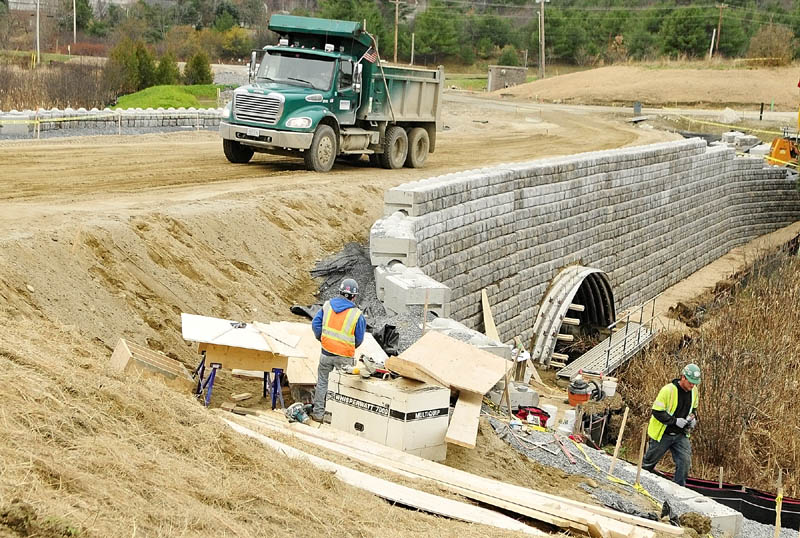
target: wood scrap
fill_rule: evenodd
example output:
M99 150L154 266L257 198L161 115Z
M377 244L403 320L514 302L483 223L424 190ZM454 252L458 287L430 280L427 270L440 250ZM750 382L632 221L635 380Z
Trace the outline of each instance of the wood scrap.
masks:
M441 385L452 389L472 392L484 395L505 375L512 363L502 358L464 342L452 338L436 331L429 331L399 356L438 381Z
M252 398L252 393L246 392L245 393L241 393L232 395L231 398L234 402L243 401Z
M183 392L193 391L196 384L187 370L179 361L128 340L120 338L112 354L110 361L110 367L118 372L128 375L133 374L149 378L158 378L168 386Z
M253 438L293 459L301 459L320 469L331 472L339 480L350 485L370 492L391 502L413 507L426 512L450 518L519 532L533 536L545 537L549 535L535 528L493 511L462 502L442 497L411 488L352 469L306 453L272 439L230 420L225 420L226 424L235 431Z
M448 443L454 444L468 448L475 448L479 424L479 421L483 396L478 394L462 391L459 395L450 422L446 435L445 440Z
M487 293L484 288L481 293L482 306L484 326L484 333L489 337L499 342L500 341L497 329L493 319Z

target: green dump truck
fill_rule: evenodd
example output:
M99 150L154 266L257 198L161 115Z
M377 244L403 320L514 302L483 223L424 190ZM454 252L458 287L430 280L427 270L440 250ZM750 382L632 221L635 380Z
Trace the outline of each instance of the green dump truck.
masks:
M444 77L443 69L434 70L391 66L380 63L374 38L363 30L361 23L284 15L272 15L268 27L280 36L279 44L252 52L249 84L235 89L232 101L225 108L220 126L224 152L231 163L248 163L255 152L303 157L308 170L324 172L331 169L337 157L352 158L368 155L372 163L386 168L423 167L428 153L434 152Z

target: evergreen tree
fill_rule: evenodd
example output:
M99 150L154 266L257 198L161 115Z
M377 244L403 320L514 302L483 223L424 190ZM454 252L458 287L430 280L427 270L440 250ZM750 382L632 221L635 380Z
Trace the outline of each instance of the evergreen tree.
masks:
M459 30L462 23L461 18L457 13L445 7L440 0L432 0L425 11L417 16L415 23L417 50L420 55L431 57L435 63L443 56L456 55L459 51Z
M120 94L132 93L138 90L139 84L139 78L138 59L136 53L136 48L134 42L127 38L123 38L111 51L108 60L104 68L104 78L108 87L114 92Z
M156 71L154 57L142 41L138 41L135 45L135 55L137 60L138 72L138 85L137 89L140 90L150 87L156 84Z
M184 70L184 82L188 85L211 84L213 81L208 55L203 51L197 51L190 59L187 63Z
M175 57L171 52L167 52L161 57L156 70L156 84L161 85L170 85L179 84L181 76Z

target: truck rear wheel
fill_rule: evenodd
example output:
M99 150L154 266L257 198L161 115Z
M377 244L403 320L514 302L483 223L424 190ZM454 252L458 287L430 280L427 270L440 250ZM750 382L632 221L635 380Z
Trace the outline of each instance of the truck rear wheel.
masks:
M424 128L417 127L410 130L408 137L408 154L405 163L405 167L415 168L419 168L423 167L429 151L430 143L428 133Z
M240 164L245 164L249 162L254 154L254 150L234 140L223 139L223 149L226 157L231 163Z
M401 168L405 162L408 151L408 140L406 132L402 127L396 126L391 126L386 129L384 146L384 150L381 156L381 164L384 168L391 169Z
M338 152L335 132L330 126L323 124L319 126L314 134L310 148L304 151L304 157L306 168L311 171L320 172L326 172L332 169Z

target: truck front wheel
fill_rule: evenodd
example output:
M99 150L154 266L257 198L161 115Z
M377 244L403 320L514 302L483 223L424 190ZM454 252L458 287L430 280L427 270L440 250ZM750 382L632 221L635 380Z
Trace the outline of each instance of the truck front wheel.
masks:
M254 154L254 150L234 140L223 139L223 148L225 156L231 163L240 164L245 164L249 162Z
M337 153L337 144L335 132L330 126L324 124L319 126L314 134L310 148L304 151L304 157L306 168L311 171L320 172L326 172L332 169Z
M402 127L396 126L391 126L386 129L383 152L380 156L381 160L381 164L384 168L391 169L401 168L405 162L408 151L408 140L406 132Z
M408 154L405 163L405 167L415 168L419 168L423 167L429 151L430 143L428 133L424 128L417 127L410 130L408 137Z

